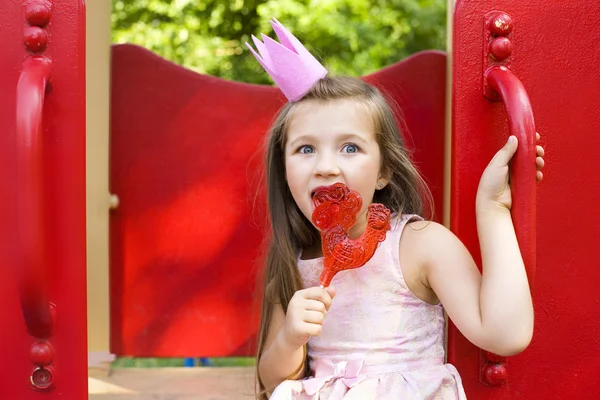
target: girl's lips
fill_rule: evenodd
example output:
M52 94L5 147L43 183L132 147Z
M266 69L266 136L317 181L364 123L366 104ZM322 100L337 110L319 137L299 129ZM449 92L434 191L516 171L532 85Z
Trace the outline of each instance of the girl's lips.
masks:
M317 192L324 190L327 190L335 184L335 183L330 185L324 186L320 186L313 189L310 193L310 197L313 199Z
M313 199L318 191L319 191L325 188L324 186L319 186L321 187L313 188L315 189L311 190L310 195L311 199Z

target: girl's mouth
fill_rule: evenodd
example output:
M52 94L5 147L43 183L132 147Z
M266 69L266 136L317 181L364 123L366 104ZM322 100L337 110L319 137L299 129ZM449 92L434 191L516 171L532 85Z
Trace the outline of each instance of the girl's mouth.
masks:
M310 193L310 198L312 201L313 207L315 207L322 203L322 199L319 198L323 196L318 196L318 194L326 191L332 186L321 186L314 188Z
M331 187L335 184L331 184L331 185L324 186L320 186L313 189L310 193L311 198L314 198L319 192L323 191L327 191L331 189Z

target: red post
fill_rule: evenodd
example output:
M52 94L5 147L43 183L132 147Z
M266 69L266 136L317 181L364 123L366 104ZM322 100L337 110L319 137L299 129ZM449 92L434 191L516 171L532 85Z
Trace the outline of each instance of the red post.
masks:
M25 400L54 399L76 400L87 398L87 369L85 173L85 7L81 0L56 1L44 0L8 0L3 3L0 19L0 33L3 38L3 62L0 66L0 131L0 180L4 188L0 201L0 264L3 268L0 283L0 352L3 358L0 373L0 397Z

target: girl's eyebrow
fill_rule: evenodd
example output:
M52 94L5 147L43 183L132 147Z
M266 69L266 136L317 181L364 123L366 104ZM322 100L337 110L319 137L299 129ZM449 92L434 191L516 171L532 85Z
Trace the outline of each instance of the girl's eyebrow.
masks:
M340 135L340 140L343 141L353 140L358 141L363 141L361 142L366 143L369 141L362 135L357 133L349 132L350 133L345 133Z
M294 147L295 143L309 142L313 142L318 140L318 136L313 134L305 134L300 136L289 142L288 141L289 146Z

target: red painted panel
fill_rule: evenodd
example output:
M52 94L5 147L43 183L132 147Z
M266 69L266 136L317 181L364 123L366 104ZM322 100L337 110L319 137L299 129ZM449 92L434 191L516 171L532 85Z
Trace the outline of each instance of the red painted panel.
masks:
M2 61L0 68L0 179L3 189L0 204L0 262L2 269L0 284L0 352L2 359L0 370L0 398L29 400L42 399L59 399L76 400L87 398L86 286L85 193L85 9L81 0L68 0L59 2L8 0L0 4L0 34L2 38ZM30 389L30 376L36 366L49 364L54 374L52 382L54 389L48 392L38 392ZM56 317L51 325L48 318L49 302L55 305ZM41 345L32 355L31 346L44 338L51 346ZM25 50L24 41L38 57L38 61L23 63L34 54ZM44 76L49 76L51 88L44 93ZM17 127L17 86L19 82L19 123ZM27 12L28 6L38 7Z
M492 155L508 138L507 114L501 102L491 102L483 96L483 68L482 57L484 50L484 15L489 11L500 10L510 14L515 28L509 37L512 44L512 54L509 63L510 69L522 82L530 98L537 130L541 133L546 151L545 179L537 188L536 273L531 283L534 292L535 330L532 345L521 354L507 359L507 384L497 387L486 387L479 383L479 351L451 327L449 334L449 358L457 367L463 377L468 399L587 399L600 397L600 382L595 375L600 361L598 333L600 329L600 304L596 298L596 287L600 274L597 264L597 226L600 216L596 198L600 192L600 178L595 174L600 156L600 139L596 132L600 131L600 77L598 44L600 40L600 3L585 0L566 2L534 0L525 2L517 0L459 0L456 5L454 20L453 67L453 118L451 228L465 243L480 264L480 256L475 228L475 195L480 175Z
M215 356L252 354L258 316L254 307L255 277L261 265L264 210L263 188L258 184L262 178L263 138L284 98L276 88L231 82L196 74L170 63L139 47L125 45L113 47L112 75L110 191L119 196L120 204L111 217L111 350L118 354L145 356ZM425 52L365 78L386 88L402 108L411 137L407 140L433 189L439 220L442 216L443 150L445 74L445 54L438 52Z

